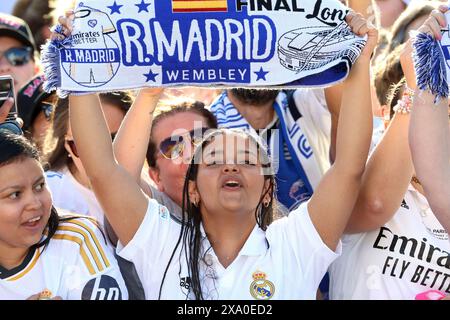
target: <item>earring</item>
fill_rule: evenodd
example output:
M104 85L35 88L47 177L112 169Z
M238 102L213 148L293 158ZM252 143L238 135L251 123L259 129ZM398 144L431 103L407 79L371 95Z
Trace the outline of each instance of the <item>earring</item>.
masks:
M270 200L267 200L267 199L263 201L264 208L265 206L267 208L269 206L270 202Z
M198 199L196 199L191 203L196 207L198 206Z

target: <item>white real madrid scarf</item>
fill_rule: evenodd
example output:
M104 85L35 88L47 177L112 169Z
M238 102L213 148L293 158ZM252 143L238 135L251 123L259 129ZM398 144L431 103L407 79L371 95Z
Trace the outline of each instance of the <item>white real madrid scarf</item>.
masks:
M47 80L46 91L57 88L68 91L103 91L144 87L172 86L257 87L324 87L341 81L347 76L352 65L358 57L366 41L352 33L344 20L348 10L339 0L169 0L78 0L75 11L74 29L71 36L62 41L55 40L47 44L42 55Z

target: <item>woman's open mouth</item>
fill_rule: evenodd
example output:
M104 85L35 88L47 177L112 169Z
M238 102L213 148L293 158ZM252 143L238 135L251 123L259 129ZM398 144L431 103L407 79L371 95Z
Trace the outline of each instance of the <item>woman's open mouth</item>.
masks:
M40 223L42 219L42 216L38 216L36 217L35 217L22 224L23 226L27 228L32 228L30 229L37 227Z
M233 191L237 190L241 188L241 183L239 181L235 180L228 180L222 185L222 189L223 188L227 190Z

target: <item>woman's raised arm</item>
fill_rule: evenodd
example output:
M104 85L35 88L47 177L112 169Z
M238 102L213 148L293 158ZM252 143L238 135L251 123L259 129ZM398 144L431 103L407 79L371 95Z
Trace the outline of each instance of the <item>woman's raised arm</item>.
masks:
M372 133L372 110L370 88L370 59L377 42L378 31L359 14L349 13L346 19L355 34L368 36L367 44L362 53L353 67L349 76L345 82L338 124L336 147L336 159L329 171L325 174L315 191L308 205L308 209L311 219L325 244L334 251L343 233L357 198L369 150Z
M69 97L70 111L70 123L79 154L96 196L113 228L122 244L126 245L134 236L145 216L148 202L139 185L130 173L118 164L114 156L111 139L98 96L93 94Z

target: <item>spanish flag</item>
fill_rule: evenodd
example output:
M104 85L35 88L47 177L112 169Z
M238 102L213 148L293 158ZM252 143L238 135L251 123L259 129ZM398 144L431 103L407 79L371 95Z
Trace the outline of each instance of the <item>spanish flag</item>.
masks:
M175 12L227 12L227 0L172 0L172 11Z

